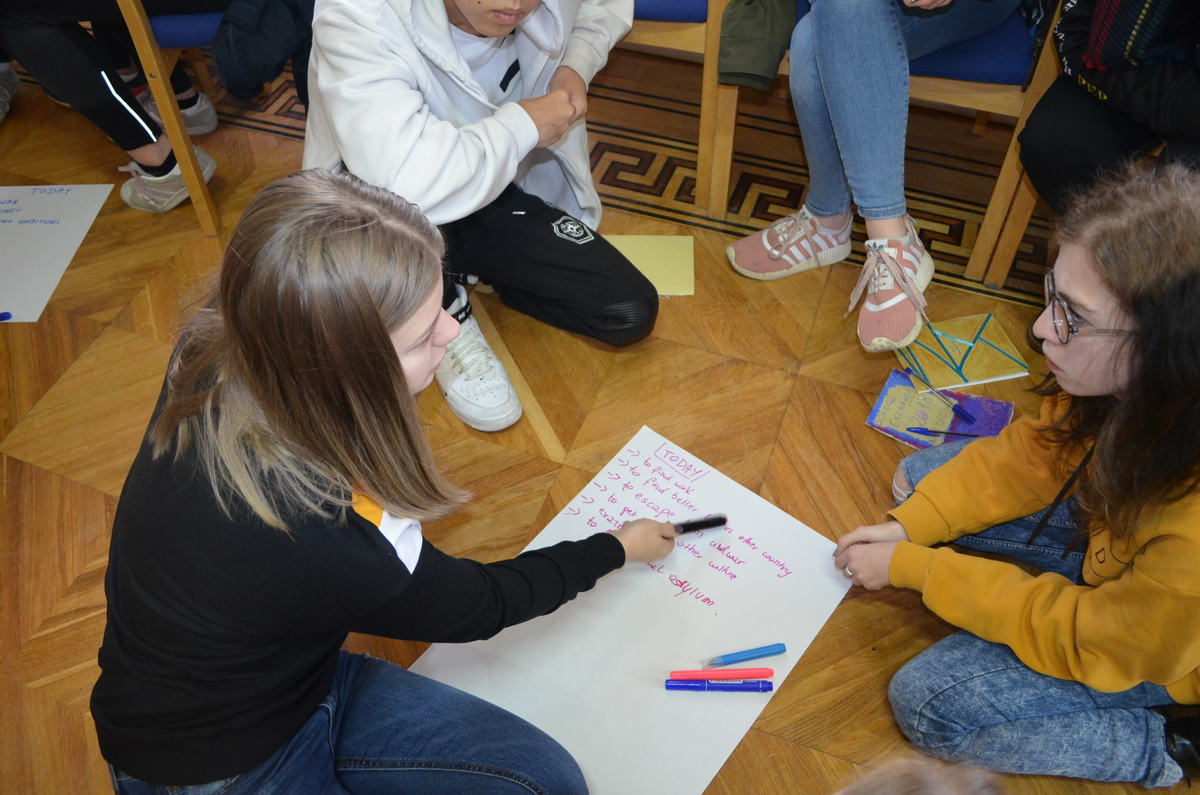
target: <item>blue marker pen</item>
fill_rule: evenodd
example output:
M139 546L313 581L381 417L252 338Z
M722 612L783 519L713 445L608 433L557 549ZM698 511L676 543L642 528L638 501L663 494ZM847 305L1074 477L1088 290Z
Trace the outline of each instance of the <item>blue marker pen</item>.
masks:
M786 653L786 646L782 643L777 643L722 655L701 661L701 665L714 666L727 665L779 654Z
M769 692L773 690L773 683L769 680L750 680L740 681L718 680L692 680L666 679L664 688L671 690L738 692Z
M11 312L0 312L0 322L9 320L13 317Z
M907 427L905 431L927 436L935 436L939 435L948 436L954 436L976 438L980 438L982 434L977 434L958 432L946 430L937 430L924 427Z

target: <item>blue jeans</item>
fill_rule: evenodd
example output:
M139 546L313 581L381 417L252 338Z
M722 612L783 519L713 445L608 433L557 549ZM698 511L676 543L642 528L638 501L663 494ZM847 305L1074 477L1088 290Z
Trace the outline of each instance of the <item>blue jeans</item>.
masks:
M541 730L497 706L386 661L342 651L331 692L291 740L257 768L233 778L191 786L155 786L113 771L114 789L121 794L178 793L182 795L268 795L275 793L496 793L587 793L582 772L567 751Z
M1066 776L1109 782L1135 782L1147 787L1166 787L1181 781L1182 771L1166 752L1162 716L1148 708L1176 703L1162 686L1146 682L1119 693L1103 692L1074 681L1053 678L1030 670L1006 647L961 630L930 647L903 666L892 679L888 694L898 723L905 735L923 751L946 760L974 764L1002 772ZM1083 552L1061 553L1076 532L1070 509L1066 504L1055 512L1033 546L1026 543L1042 512L956 540L960 546L997 552L1062 574L1078 582ZM955 442L929 448L909 456L900 464L912 485L957 453L969 442Z
M838 216L851 208L851 199L865 219L889 218L905 214L904 156L909 97L908 61L979 35L1001 24L1016 9L1020 0L960 0L931 12L902 7L901 0L811 0L811 10L797 22L790 44L790 86L810 173L810 183L805 205L818 217Z

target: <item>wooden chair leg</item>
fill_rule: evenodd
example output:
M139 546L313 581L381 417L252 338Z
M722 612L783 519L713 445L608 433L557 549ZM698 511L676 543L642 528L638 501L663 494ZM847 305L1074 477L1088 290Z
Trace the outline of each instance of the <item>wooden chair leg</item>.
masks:
M992 261L998 241L1005 226L1022 171L1019 159L1018 143L1014 134L1010 143L977 236L963 277L975 281L983 280Z
M722 220L727 216L729 187L737 108L738 90L736 86L714 85L709 94L707 106L702 95L701 121L697 163L696 204L710 219Z
M995 187L964 275L965 278L992 284L1002 282L1009 269L1033 208L1035 195L1020 163L1018 137L1033 109L1058 74L1057 52L1053 44L1053 37L1047 37L1038 56L997 180ZM1051 24L1051 29L1059 17L1057 10Z
M727 0L708 0L706 20L704 27L704 55L702 64L701 113L698 143L695 208L715 220L723 220L727 214L729 181L737 106L737 87L718 84L718 54L720 47L721 23Z
M996 245L983 280L989 286L1000 287L1004 284L1015 260L1017 250L1026 230L1036 202L1036 193L1027 175L1022 171L1008 214L1003 231Z
M208 236L220 236L220 219L204 178L169 80L170 69L166 67L140 0L117 0L136 49L150 88L178 162L194 208L201 226Z

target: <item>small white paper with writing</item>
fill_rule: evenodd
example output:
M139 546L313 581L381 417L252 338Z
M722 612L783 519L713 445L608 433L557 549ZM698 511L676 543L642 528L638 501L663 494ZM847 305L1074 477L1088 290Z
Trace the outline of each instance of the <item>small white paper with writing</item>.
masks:
M773 668L777 690L850 586L831 564L834 543L644 426L526 548L533 549L619 527L627 519L646 517L675 522L719 512L728 515L728 527L680 535L672 555L655 565L630 563L550 615L507 629L490 640L466 644L434 644L411 669L479 696L525 718L558 740L578 761L594 794L615 795L641 792L695 794L705 788L766 705L772 693L665 691L664 682L671 670L699 668L702 659L773 643L786 643L787 653L738 665Z
M13 321L34 322L38 320L58 283L111 190L112 185L61 185L41 186L0 187L0 312L11 313Z

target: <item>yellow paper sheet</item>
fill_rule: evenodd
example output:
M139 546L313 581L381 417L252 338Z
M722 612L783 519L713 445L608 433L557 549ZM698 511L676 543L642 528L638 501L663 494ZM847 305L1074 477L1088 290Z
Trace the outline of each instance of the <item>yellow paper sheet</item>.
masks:
M658 235L604 235L606 239L634 264L654 285L660 295L694 295L694 239L689 235L678 236Z

